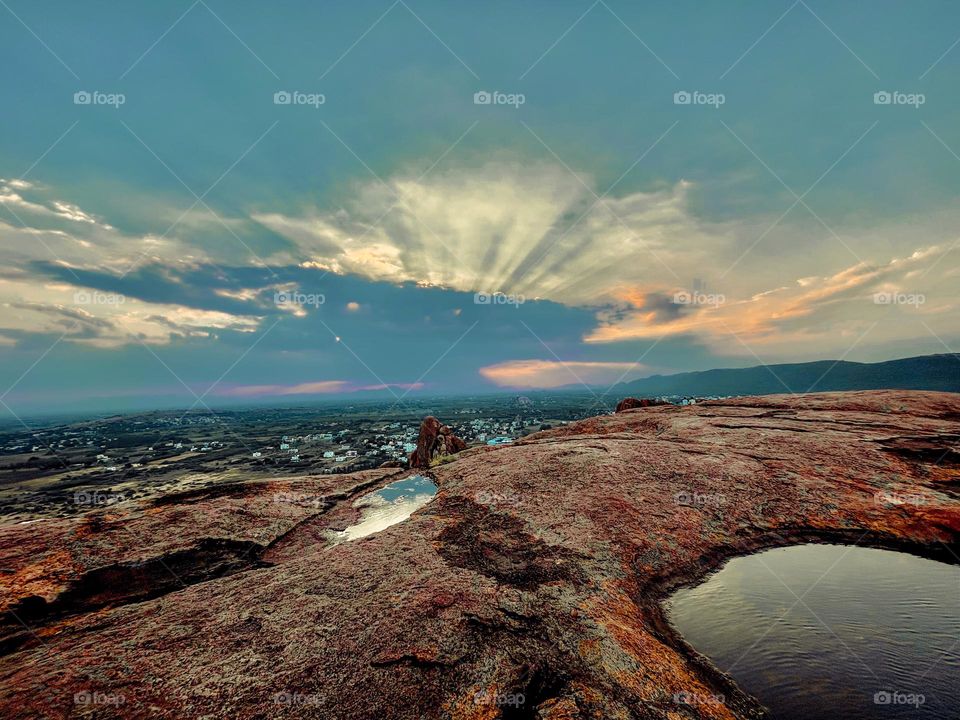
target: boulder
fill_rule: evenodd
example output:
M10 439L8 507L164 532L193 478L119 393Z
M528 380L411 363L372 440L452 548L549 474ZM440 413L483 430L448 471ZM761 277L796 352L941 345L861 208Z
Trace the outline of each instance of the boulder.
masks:
M656 406L670 404L663 400L646 398L640 399L632 397L627 397L620 401L616 407L615 412L619 413L629 409Z
M409 455L409 467L414 468L429 468L432 460L437 457L454 454L466 449L467 445L463 440L456 436L451 428L443 424L436 418L432 416L428 416L422 421L416 450Z

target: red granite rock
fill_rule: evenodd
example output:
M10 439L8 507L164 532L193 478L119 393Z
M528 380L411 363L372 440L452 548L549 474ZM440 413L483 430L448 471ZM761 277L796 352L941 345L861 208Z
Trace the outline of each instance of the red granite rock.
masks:
M201 494L119 504L75 519L0 527L0 606L7 611L0 675L0 716L7 718L320 718L331 720L550 718L754 718L763 710L685 644L667 624L659 603L677 586L700 579L733 556L799 542L838 542L900 549L953 562L960 551L960 467L954 453L960 434L960 396L946 393L880 391L735 399L594 417L495 448L475 448L430 471L440 489L435 499L407 520L361 540L331 545L322 531L353 511L357 497L399 476L380 469L362 474L251 482ZM672 699L679 693L724 695L725 703L679 706Z
M632 397L628 397L621 400L616 407L615 412L619 413L628 410L636 408L642 408L668 404L665 400L645 398L641 399Z
M467 448L466 443L454 434L450 427L441 423L438 419L432 416L427 416L421 424L416 450L409 455L409 467L414 468L429 468L433 460L438 457L455 454Z

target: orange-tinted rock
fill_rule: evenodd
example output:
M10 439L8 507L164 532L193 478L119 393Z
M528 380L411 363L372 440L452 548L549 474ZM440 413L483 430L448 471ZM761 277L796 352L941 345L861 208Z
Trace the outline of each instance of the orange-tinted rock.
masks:
M409 455L409 467L414 468L429 468L433 459L441 456L455 454L466 449L467 445L464 441L455 435L450 427L443 424L436 418L428 415L421 424L416 450Z
M642 408L668 404L665 400L647 398L639 399L632 397L628 397L621 400L616 407L615 412L619 413L634 408Z
M467 718L759 718L759 705L690 653L664 620L659 602L679 584L700 579L732 556L797 542L830 541L903 549L953 562L960 551L960 465L950 452L960 435L960 396L944 393L882 391L730 399L589 418L497 448L473 448L432 471L440 488L435 499L407 520L357 542L324 543L324 529L352 521L357 497L398 477L388 471L252 482L158 502L127 502L77 518L0 527L0 610L38 605L19 636L10 623L0 659L0 717L68 717L90 712L107 718L296 717L335 720ZM122 705L75 705L78 692L123 698ZM688 695L723 695L724 704L677 704ZM511 502L482 502L493 494Z

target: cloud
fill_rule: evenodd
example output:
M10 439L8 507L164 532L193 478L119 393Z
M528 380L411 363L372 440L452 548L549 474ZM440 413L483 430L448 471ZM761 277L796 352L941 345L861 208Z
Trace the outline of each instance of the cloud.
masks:
M931 325L942 325L957 308L954 300L933 302L935 295L923 291L932 284L921 271L943 254L943 248L934 246L920 249L905 257L894 258L882 265L856 263L831 275L802 277L789 284L739 299L704 290L692 291L681 288L675 289L676 312L661 312L662 298L651 304L649 295L626 293L621 298L632 310L601 313L601 324L584 338L589 343L608 343L682 335L696 335L716 353L747 356L765 352L804 354L811 351L821 356L848 350L858 337L868 332L874 340L892 340L908 328L917 333L920 318ZM877 295L921 298L915 303L889 303Z
M508 361L480 368L479 373L487 380L500 387L519 388L555 388L573 384L590 385L607 384L612 385L622 380L629 374L649 372L649 368L636 363L620 362L560 361L531 359Z
M434 174L427 181L399 175L385 183L359 184L344 207L334 213L315 210L300 217L271 213L253 214L253 219L294 243L303 265L342 274L355 274L374 280L420 283L464 291L503 292L550 299L572 305L593 303L612 295L617 285L632 282L637 267L679 262L697 237L705 236L686 208L689 183L682 182L659 190L597 200L589 188L589 178L577 177L561 166L548 164L493 163ZM674 242L677 234L689 236L686 247Z
M870 305L870 294L888 285L923 290L941 302L927 304L925 320L935 332L947 332L949 308L958 304L960 293L945 280L951 264L940 260L957 239L950 234L960 220L960 213L949 209L921 218L905 218L897 224L828 229L814 223L756 216L721 222L706 222L692 210L693 183L682 181L656 189L597 199L592 179L552 164L491 162L478 167L452 169L423 180L402 175L356 186L351 199L334 213L314 209L302 215L256 214L253 219L290 240L304 266L381 281L409 282L464 291L501 292L594 309L597 326L582 337L589 344L637 341L684 335L704 344L714 353L747 357L757 352L839 354L877 320L881 326L871 339L883 342L930 334L918 323L885 323L893 313ZM675 295L697 293L723 296L724 303L686 304L675 302Z
M592 346L682 337L716 354L746 356L767 351L779 357L814 351L826 355L842 353L875 321L880 325L869 336L880 343L930 335L922 325L897 316L904 309L865 306L870 294L894 286L925 293L931 300L920 311L932 331L945 334L960 297L949 275L956 265L943 259L953 245L960 212L948 210L877 227L840 228L838 233L815 224L757 216L710 223L696 213L695 184L682 180L616 196L600 196L593 178L553 163L492 161L434 172L425 179L401 171L383 181L357 182L339 209L307 208L296 214L265 210L227 220L229 230L208 212L163 235L123 233L76 206L48 198L49 188L0 182L2 196L40 208L26 229L0 222L0 267L21 268L38 283L52 278L75 289L109 287L145 304L128 317L98 306L86 310L152 342L166 342L171 331L182 337L202 336L212 328L250 330L279 314L304 321L314 310L297 306L276 307L272 293L286 289L321 293L335 277L366 281L353 296L337 298L337 307L355 311L357 322L377 322L370 302L373 283L459 293L494 292L545 300L594 314L596 323L579 337ZM676 295L699 291L723 295L724 303L677 303ZM446 304L438 310L417 306L405 322L439 321ZM243 248L233 233L264 249L262 260ZM0 289L0 302L18 299ZM264 234L278 239L266 244Z
M114 292L104 292L60 282L39 282L22 272L0 276L0 306L3 310L0 331L7 337L33 334L62 336L63 341L81 343L99 347L115 347L131 343L165 344L176 338L199 337L210 338L220 331L251 332L259 326L261 317L199 309L173 303L149 303Z
M340 380L330 380L328 381L316 381L285 385L281 384L257 385L242 385L225 388L212 393L216 395L240 397L277 396L349 393L365 391L374 391L391 389L395 388L407 391L420 389L424 388L424 383L387 383L371 385L359 385L352 382Z
M224 395L245 397L250 396L320 394L325 394L343 392L350 384L346 381L333 380L331 381L320 381L300 383L291 385L244 385L222 390L219 394Z
M21 192L38 190L34 184L23 180L8 180L0 179L0 204L12 206L23 212L43 216L59 218L75 222L101 226L106 229L112 229L110 225L102 224L93 216L85 212L79 206L59 200L51 200L45 204L43 200L31 200L24 197Z
M22 190L30 189L34 187L33 183L20 179L6 179L0 178L0 186L5 185L11 188Z

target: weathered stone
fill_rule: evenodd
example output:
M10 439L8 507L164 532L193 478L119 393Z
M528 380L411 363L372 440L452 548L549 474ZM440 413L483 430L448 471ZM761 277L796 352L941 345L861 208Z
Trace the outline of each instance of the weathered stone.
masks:
M615 412L619 413L630 409L664 405L668 404L665 400L645 398L641 399L632 397L628 397L621 400L616 407Z
M443 424L436 418L428 415L421 424L416 450L409 455L409 467L414 468L429 468L434 458L455 454L466 449L467 445L464 441L455 435L450 427Z
M755 718L762 709L687 647L666 622L659 603L678 585L700 579L732 556L799 542L840 542L900 549L953 562L960 553L960 466L951 451L960 432L960 396L946 393L880 391L733 399L595 417L525 438L511 445L470 449L432 471L440 490L434 500L407 520L360 541L325 543L323 529L355 521L355 498L398 477L396 471L250 482L221 491L158 502L127 502L77 518L0 527L0 609L25 612L28 629L9 641L0 660L0 716L12 718L95 716L131 718L322 718L326 720L553 718ZM124 593L102 568L124 568L117 581L146 581L169 560L188 575L174 587L160 580L151 593ZM105 584L95 602L44 615L92 577ZM123 704L76 705L76 692L122 696ZM679 705L682 693L725 696L724 704Z

